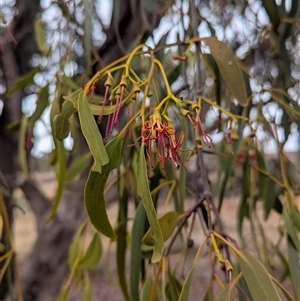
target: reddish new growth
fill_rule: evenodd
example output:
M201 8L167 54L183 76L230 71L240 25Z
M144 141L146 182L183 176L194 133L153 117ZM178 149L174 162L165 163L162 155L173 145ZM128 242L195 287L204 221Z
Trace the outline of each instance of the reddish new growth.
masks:
M142 127L141 140L146 144L147 150L147 154L151 165L153 168L153 146L155 145L159 159L161 162L163 169L165 162L168 158L172 160L178 170L179 166L178 160L182 165L186 169L184 164L179 154L180 149L185 134L181 133L177 143L175 137L175 130L174 126L171 126L162 122L162 119L158 109L154 109L154 113L150 116L150 120L145 122Z

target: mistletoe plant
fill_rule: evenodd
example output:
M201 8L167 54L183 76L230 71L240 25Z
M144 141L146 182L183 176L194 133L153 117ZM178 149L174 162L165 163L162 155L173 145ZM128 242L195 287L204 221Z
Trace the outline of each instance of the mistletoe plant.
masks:
M248 300L280 300L275 283L291 301L291 296L280 283L270 276L264 266L256 257L239 249L232 238L226 233L219 212L223 201L222 190L218 209L215 205L213 195L209 184L203 157L204 152L217 153L212 150L214 143L205 126L203 109L213 108L221 127L228 129L224 141L230 154L225 154L230 162L236 157L237 147L244 139L243 130L247 127L252 129L246 143L255 147L255 130L247 107L249 100L243 72L236 58L225 44L213 37L204 39L196 38L183 42L184 53L173 55L173 65L194 61L195 53L192 46L202 44L208 46L216 65L207 65L212 71L218 68L229 90L237 102L236 113L201 93L190 93L188 98L179 94L186 88L181 86L176 92L172 92L166 69L158 57L174 45L164 45L153 49L146 45L140 45L129 54L100 70L79 89L65 96L61 111L54 119L54 132L58 144L72 132L69 121L78 115L81 130L94 160L86 183L84 200L89 219L79 229L70 248L70 276L59 300L65 299L73 278L84 279L83 286L90 287L86 270L96 267L101 255L101 244L97 232L93 237L85 252L82 243L91 223L94 228L117 244L117 261L119 282L126 300L156 300L161 297L165 300L187 300L195 267L206 249L224 268L224 281L215 273L212 281L216 280L221 288L216 300L231 300L237 294ZM199 247L189 273L182 283L177 277L177 267L184 255L177 263L170 259L174 243L179 237L187 243L182 245L182 256L192 245L191 237L196 213L201 218L205 237ZM189 162L196 162L204 189L191 191L197 202L186 209L186 174L190 166ZM117 224L111 224L106 209L106 192L117 184L119 208ZM292 191L286 189L287 199L286 208L296 214ZM128 203L132 200L135 205L132 228L128 225L131 218L128 212ZM167 187L168 192L162 205L159 197ZM126 265L126 253L130 250L130 264ZM99 87L104 86L103 96L96 93ZM50 216L55 213L59 201L58 197ZM256 170L263 172L254 162L251 166ZM129 268L130 280L126 275ZM208 54L198 52L204 57Z

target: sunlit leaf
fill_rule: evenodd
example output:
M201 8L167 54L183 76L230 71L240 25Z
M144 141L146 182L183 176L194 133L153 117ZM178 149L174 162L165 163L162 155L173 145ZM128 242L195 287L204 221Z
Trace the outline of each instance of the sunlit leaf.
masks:
M169 211L160 217L158 220L162 232L163 238L165 242L172 234L177 224L179 216L177 212L173 211ZM148 245L154 245L153 235L152 228L150 227L144 236L142 240L142 242Z
M164 247L164 242L162 233L157 217L155 209L153 203L149 187L145 157L144 150L144 144L142 144L139 155L138 168L138 180L139 182L137 186L137 194L141 197L150 225L152 229L154 244L154 250L151 261L154 263L158 261L162 258Z
M121 138L118 136L108 143L105 148L107 153L109 157L109 163L103 166L102 174L95 172L91 170L85 187L84 197L86 209L92 223L96 229L106 236L110 238L115 239L115 233L109 221L107 214L105 201L104 196L104 188L109 175L112 170L116 168L119 164L121 155Z
M84 135L89 146L89 148L92 154L94 159L94 163L92 169L95 172L101 173L103 165L107 164L109 160L107 153L103 144L102 138L96 123L92 114L88 106L87 98L84 92L79 93L78 106L78 112L82 131Z
M84 268L93 269L97 268L99 262L102 254L102 247L99 235L98 233L95 233L86 251L79 261L78 264L79 267Z
M256 257L251 254L241 251L237 252L238 258L238 262L252 297L252 301L262 301L260 300L269 301L280 301L280 298L276 289L267 271L260 261Z
M235 56L232 52L230 48L224 43L218 40L214 37L210 37L201 39L210 47L211 53L215 60L217 64L221 74L224 80L228 87L228 88L241 106L247 106L248 104L245 82L244 81L243 75L238 65L237 60Z

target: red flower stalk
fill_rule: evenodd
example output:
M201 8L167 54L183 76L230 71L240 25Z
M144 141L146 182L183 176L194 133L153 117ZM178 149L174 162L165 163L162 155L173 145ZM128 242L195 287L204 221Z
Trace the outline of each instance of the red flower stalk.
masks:
M203 127L200 116L200 110L196 108L195 110L196 112L196 122L201 133L205 142L210 149L211 145L212 140L210 136L206 133Z
M175 135L175 130L174 126L162 123L162 119L158 109L154 109L154 113L150 116L150 120L145 122L142 127L141 140L146 144L147 150L147 155L149 159L151 165L153 168L153 144L155 144L158 156L163 168L165 163L168 158L172 160L178 170L179 166L178 160L185 167L183 162L179 154L180 148L183 141L184 135L182 132L179 138L178 142L176 142Z

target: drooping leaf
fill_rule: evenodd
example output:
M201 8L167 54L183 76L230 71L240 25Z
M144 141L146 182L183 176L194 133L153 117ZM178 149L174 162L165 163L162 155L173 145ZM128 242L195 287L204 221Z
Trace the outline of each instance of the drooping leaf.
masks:
M104 188L109 175L112 170L116 168L119 164L121 156L121 139L118 135L117 137L110 141L105 147L107 153L109 157L109 163L103 166L102 173L95 172L91 170L88 179L86 183L84 195L85 204L87 212L92 223L97 230L106 236L110 238L115 239L115 233L110 223L107 215L105 202L104 195Z
M43 52L47 51L46 41L45 34L43 27L41 18L37 18L34 25L35 33L35 37L37 45L39 50Z
M13 87L9 90L8 89L7 96L9 97L15 93L15 92L32 84L33 84L33 79L35 75L39 70L39 69L40 68L36 67L32 69L27 73L17 79Z
M83 227L84 229L84 224L82 224L78 229L75 234L69 247L68 256L68 265L70 270L71 270L75 267L72 266L75 264L76 260L79 255L80 251L80 238L82 233Z
M286 230L290 237L295 247L300 254L300 244L296 229L295 228L293 222L293 221L290 216L290 211L289 213L287 209L285 205L283 211L283 216L286 228Z
M238 262L250 292L253 301L259 301L263 300L268 301L280 301L280 298L276 289L272 281L270 276L265 268L262 264L256 257L251 254L241 251L237 252L238 258Z
M159 261L162 257L164 248L164 242L162 233L157 217L155 209L153 203L149 187L145 157L144 150L144 144L142 144L139 155L138 164L138 178L139 182L137 186L137 194L141 197L150 225L152 229L154 244L154 250L151 261L154 263Z
M179 298L182 287L181 283L180 282L176 277L174 273L171 272L170 268L168 268L168 278L169 280L166 286L166 296L167 296L169 300L178 300Z
M84 301L92 301L92 289L89 275L87 274L89 273L84 273L84 281L83 285L84 295Z
M48 218L47 222L50 221L55 214L59 205L64 189L65 182L66 166L66 157L65 150L64 146L62 142L57 140L55 144L56 144L57 158L58 169L57 178L58 185L55 197L52 206L50 214Z
M153 284L154 283L152 277L150 276L148 276L143 284L140 295L140 300L143 301L149 301L151 295ZM155 296L154 300L157 300L157 296Z
M92 171L101 173L102 169L102 166L108 163L109 159L102 140L101 134L100 134L96 123L87 103L87 98L84 92L79 93L78 106L78 111L81 128L89 147L94 159L94 163L92 167Z
M120 286L124 296L125 300L130 301L131 299L129 295L127 282L126 271L126 267L127 267L126 263L127 235L128 201L128 193L125 188L119 191L119 199L118 197L119 202L118 225L116 230L117 240L117 255L116 255L118 278Z
M98 233L95 233L89 245L89 246L84 254L80 259L78 263L78 266L82 268L94 269L97 268L99 262L102 254L102 247L99 235Z
M158 220L162 233L164 242L171 236L177 224L179 216L177 212L173 211L169 211L160 217ZM144 236L142 240L142 242L148 245L154 245L153 235L152 228L150 227Z
M290 276L292 281L296 298L298 301L300 298L300 269L299 258L299 254L292 241L290 237L288 235L287 239L288 255L288 263L290 272Z
M139 301L139 294L140 290L139 285L140 274L142 265L141 244L141 241L144 234L144 227L146 219L146 213L144 207L142 203L140 203L137 208L135 215L131 235L132 233L131 246L131 253L130 276L130 287L131 293L133 300Z
M70 132L70 124L69 120L70 116L74 114L76 110L73 104L69 101L65 101L62 106L62 109L61 114L57 115L54 121L54 134L57 139L61 141L62 141L67 137Z
M71 182L76 180L85 169L88 165L91 160L92 157L90 153L85 153L87 154L82 154L76 157L68 169L65 176L65 183Z
M241 106L247 106L248 104L245 82L244 81L243 75L238 65L237 60L235 56L232 52L230 48L224 43L218 40L214 37L210 37L201 39L208 45L221 73L222 77L233 95Z
M221 290L218 294L216 299L214 300L217 301L230 301L228 300L232 301L233 299L232 293L229 300L228 297L229 286L227 283Z
M56 301L66 301L70 290L70 286L66 286L68 287L65 287L61 293L59 295Z
M49 94L48 89L48 85L47 85L41 89L38 95L38 97L36 103L36 107L35 111L29 119L29 121L28 125L29 129L33 129L35 123L41 116L44 111L48 105L49 102L48 101Z

